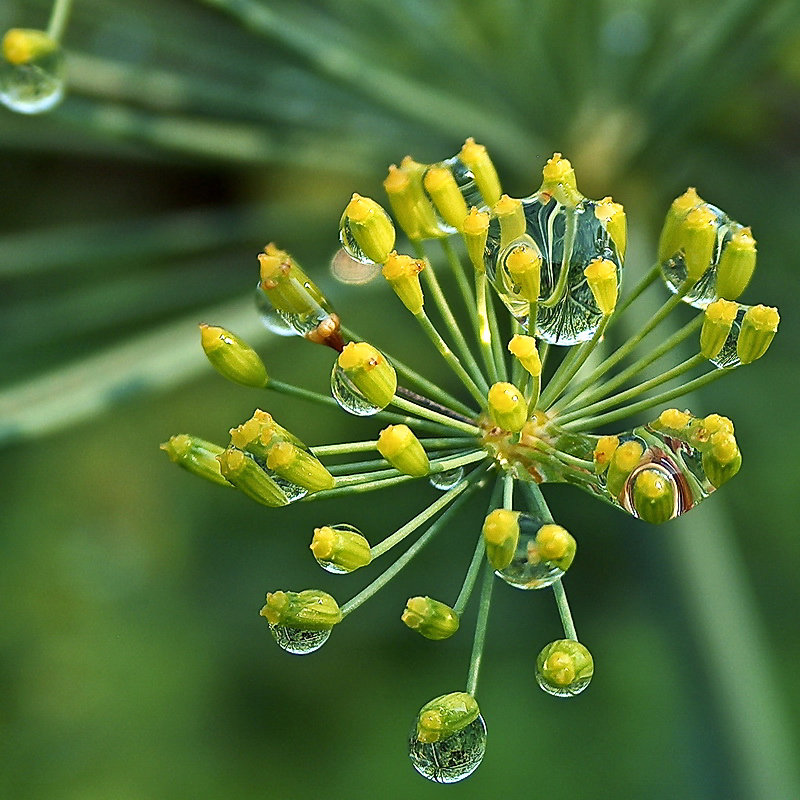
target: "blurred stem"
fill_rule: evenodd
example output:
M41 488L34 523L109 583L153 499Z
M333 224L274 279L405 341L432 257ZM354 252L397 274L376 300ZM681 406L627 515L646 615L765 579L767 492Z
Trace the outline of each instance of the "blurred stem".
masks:
M72 0L55 0L51 13L47 29L47 33L55 42L60 42L64 33L68 19L72 4Z

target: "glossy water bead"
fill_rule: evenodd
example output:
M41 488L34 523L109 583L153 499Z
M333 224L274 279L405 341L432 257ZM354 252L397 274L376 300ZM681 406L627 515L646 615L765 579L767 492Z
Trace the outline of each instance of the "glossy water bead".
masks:
M48 111L61 101L64 91L64 56L60 45L43 31L26 29L11 29L4 36L2 42L2 58L0 62L0 101L10 109L22 114L36 114Z

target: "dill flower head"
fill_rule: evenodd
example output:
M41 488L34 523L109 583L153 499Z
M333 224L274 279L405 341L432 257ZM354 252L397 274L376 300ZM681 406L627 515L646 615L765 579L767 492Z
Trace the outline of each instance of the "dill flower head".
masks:
M366 419L364 440L311 447L260 409L232 430L228 448L181 433L163 446L172 460L193 473L271 507L373 491L414 480L428 482L442 493L395 531L360 531L347 523L328 523L314 530L310 548L319 565L334 574L370 569L391 550L406 550L343 605L322 589L271 591L261 611L278 646L293 654L311 653L329 640L332 630L393 579L436 534L467 531L474 548L458 597L398 599L398 615L409 629L434 642L461 634L460 620L479 583L478 612L466 684L423 705L410 729L409 752L414 768L429 780L448 783L463 779L477 769L486 748L486 726L475 698L494 579L524 590L551 589L564 631L544 646L532 666L532 679L547 693L571 698L588 688L595 666L590 651L578 638L562 581L577 555L579 535L552 518L540 485L567 482L647 523L660 524L691 510L737 473L742 461L731 420L716 413L701 416L676 408L653 410L763 356L778 330L777 309L737 303L756 267L753 233L689 190L674 201L665 218L656 266L640 275L632 290L623 291L627 214L610 196L596 201L582 196L572 164L558 152L544 165L540 188L525 199L505 195L486 149L469 138L458 155L431 166L406 158L391 167L384 183L394 220L376 200L354 194L342 213L340 241L347 257L380 271L411 325L418 325L463 389L455 395L391 354L391 341L365 341L334 310L324 294L293 256L270 243L261 254L257 304L266 322L331 348L331 397L273 378L248 343L221 327L202 325L203 346L213 367L233 382L339 408ZM631 304L653 284L664 283L669 293L660 309L611 349L608 335ZM488 499L482 524L448 525L469 498L485 491ZM688 306L695 316L669 337L647 339L673 311ZM447 298L436 275L449 270L458 296ZM648 424L622 426L623 419L651 410L654 417ZM471 324L461 329L450 305L466 309ZM695 353L672 366L668 358L691 344Z

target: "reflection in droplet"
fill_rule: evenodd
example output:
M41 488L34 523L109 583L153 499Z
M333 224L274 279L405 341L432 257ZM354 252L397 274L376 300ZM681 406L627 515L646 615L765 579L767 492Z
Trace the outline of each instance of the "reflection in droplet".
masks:
M464 470L461 466L454 469L430 474L429 481L432 486L441 491L448 491L458 484L463 478L464 474Z
M536 663L536 679L538 684L546 693L560 697L569 697L577 695L586 689L593 677L593 658L586 647L574 639L564 639L551 642L539 653Z
M564 570L555 563L542 555L536 535L547 521L527 513L520 513L517 519L520 531L516 549L510 564L501 570L496 570L496 575L513 587L526 590L543 588L551 585L564 574Z
M328 572L334 574L348 574L351 570L346 569L330 561L325 560L318 558L314 553L316 562ZM354 526L347 523L337 523L329 526L337 531L343 531L355 534L361 537L363 535L359 529Z
M263 291L257 287L255 294L255 300L257 311L262 322L266 328L276 335L287 337L298 335L293 327L289 325L279 312L275 310Z
M13 30L7 33L3 42L4 57L0 57L0 101L11 110L24 114L36 114L48 111L61 101L64 91L64 56L61 47L41 31ZM16 49L10 41L13 37L21 41ZM24 50L30 50L29 55Z
M429 780L440 783L455 783L471 775L481 763L486 749L486 726L482 716L478 715L471 723L455 733L439 741L431 743L422 743L417 738L416 724L409 738L409 755L414 767L421 775Z
M380 265L370 261L362 261L354 258L341 247L336 252L331 260L330 269L331 273L336 280L344 284L353 285L362 285L370 282L379 274L381 269Z
M315 651L322 647L331 635L331 628L320 630L307 630L281 625L270 625L270 631L278 646L285 651L293 654L304 655Z
M347 412L357 416L371 416L377 413L382 409L371 402L362 394L336 361L333 368L331 376L331 394L339 405Z
M745 313L749 310L750 306L740 304L737 313L725 342L720 351L710 362L720 369L727 369L740 366L741 362L737 352L737 345L742 323Z

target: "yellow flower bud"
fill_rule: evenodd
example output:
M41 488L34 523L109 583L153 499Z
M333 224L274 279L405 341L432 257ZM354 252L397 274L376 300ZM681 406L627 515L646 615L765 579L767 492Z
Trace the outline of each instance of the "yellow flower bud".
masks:
M536 678L539 685L546 693L558 696L570 696L578 694L588 686L593 675L593 659L587 648L576 640L564 639L549 643L537 656L536 667Z
M624 259L627 243L627 233L626 216L622 204L614 202L612 198L607 196L595 204L595 216L602 223L613 242L620 260Z
M57 42L44 31L33 29L25 29L16 28L6 31L2 41L2 53L5 60L10 64L16 66L24 65L50 54L57 50L59 46Z
M700 205L704 201L698 196L694 187L689 187L686 192L674 200L666 216L660 237L658 255L658 263L663 263L678 253L682 245L682 233L684 220L688 212Z
M220 471L223 476L238 489L255 501L267 506L276 507L288 504L288 499L280 487L252 458L236 448L230 447L217 456L220 466Z
M515 334L508 344L507 348L519 361L525 370L534 377L541 376L542 366L535 338L527 335Z
M705 473L710 483L717 488L729 480L740 470L742 459L734 434L725 430L718 430L712 434L709 440L709 446L702 455L702 465Z
M585 268L584 274L595 301L604 316L609 316L614 310L617 302L618 288L617 269L615 263L602 258L596 258Z
M501 196L501 187L497 173L485 147L476 143L472 137L466 139L459 153L459 157L462 162L472 173L476 183L485 203L489 207L493 206Z
M353 246L348 241L347 233L349 232L360 250L371 261L381 264L385 262L395 243L395 230L390 218L384 209L375 201L354 193L344 212L341 222L342 238L343 244Z
M521 201L504 194L492 208L492 215L498 219L501 230L501 249L524 234L527 227L524 211Z
M543 179L539 192L554 197L561 205L574 206L584 198L578 190L574 170L570 162L559 153L554 153L552 157L547 161L542 171Z
M505 266L519 297L530 302L535 302L539 299L542 257L536 244L532 242L514 247L505 259Z
M692 419L691 414L687 412L682 412L677 409L673 408L662 411L658 418L658 428L667 429L675 432L679 432L685 429Z
M756 242L749 227L744 227L738 229L724 246L717 266L716 291L718 297L734 300L739 297L747 286L754 272L756 264Z
M289 254L271 243L258 256L260 268L260 288L276 310L299 316L322 316L320 312L331 313L331 306L321 291Z
M445 604L428 597L417 596L409 599L401 618L402 622L410 628L426 638L433 640L442 640L450 637L458 631L460 619L453 609Z
M479 708L477 702L470 694L463 692L455 692L450 694L438 697L426 704L420 711L418 716L416 737L419 742L426 743L433 743L445 739L461 730L474 721L479 716Z
M537 555L538 559L551 562L564 571L570 567L576 554L577 544L573 536L560 525L549 523L541 526L536 535L535 540Z
M381 455L400 472L417 477L426 476L430 470L429 459L420 441L406 424L389 426L380 432L377 442L377 448Z
M642 519L653 524L659 524L672 518L675 514L675 488L671 480L661 470L653 469L644 469L638 473L633 483L633 504L637 515Z
M310 547L315 558L322 566L330 571L340 573L351 572L369 564L372 559L369 543L366 538L350 526L344 527L337 525L316 528Z
M694 285L710 267L717 238L717 219L715 215L707 205L703 204L689 211L685 218L682 232L681 241L687 273L687 280Z
M260 613L271 626L280 625L305 630L328 630L342 620L340 608L332 596L320 590L310 589L298 593L281 591L267 593L266 602Z
M382 269L382 273L402 302L411 313L416 315L422 311L424 300L419 278L419 274L425 266L421 260L414 259L407 255L397 254L394 250L388 257Z
M515 432L521 431L528 417L527 403L521 391L512 384L505 382L495 383L489 390L488 397L488 409L490 417L495 424L504 430Z
M238 426L230 429L231 444L235 447L263 460L267 458L269 447L279 441L288 441L306 450L304 443L290 432L275 421L270 414L260 409L256 409L252 417Z
M641 460L644 450L642 445L638 441L630 440L619 445L614 452L609 465L607 479L607 487L609 492L616 497L620 494L628 477Z
M596 474L601 474L607 469L615 451L619 445L619 438L613 434L599 437L593 452L593 460Z
M460 231L468 212L466 202L450 170L446 167L432 166L425 173L423 180L424 186L431 198L440 216L448 225Z
M473 206L463 222L461 228L469 257L476 272L485 272L484 254L488 236L489 222L489 214L485 212L480 212Z
M236 335L220 327L202 323L200 326L202 347L209 361L220 374L234 382L254 388L263 388L268 382L267 370L256 351Z
M737 354L742 364L748 364L763 356L769 347L777 331L780 318L776 308L758 305L748 309L744 314L737 343Z
M224 448L195 436L182 434L173 436L166 442L161 444L159 448L166 452L170 460L190 472L212 482L225 486L233 485L220 473L220 464L216 457L223 452Z
M267 457L267 468L286 480L311 492L315 492L333 488L335 481L333 477L319 460L309 452L288 441L280 441L270 446Z
M388 197L394 215L401 228L412 241L418 241L424 237L424 224L417 209L418 199L413 189L410 176L394 164L389 167L389 173L383 184Z
M366 342L350 342L344 347L337 360L338 365L357 390L373 405L382 408L389 404L394 396L397 386L397 377L394 369L381 352Z
M723 299L718 299L707 306L704 313L704 317L700 335L700 353L709 360L715 358L721 351L731 331L732 325L740 308L737 303Z
M509 566L513 558L520 536L519 518L520 512L504 509L495 509L486 516L482 530L486 547L487 558L494 569L501 570Z

